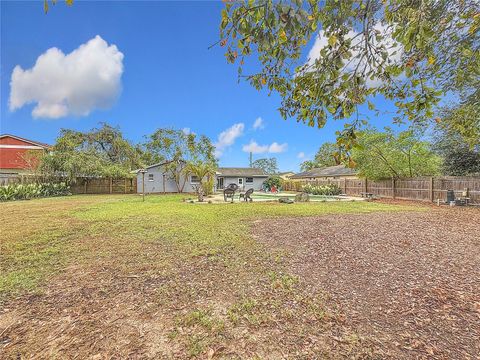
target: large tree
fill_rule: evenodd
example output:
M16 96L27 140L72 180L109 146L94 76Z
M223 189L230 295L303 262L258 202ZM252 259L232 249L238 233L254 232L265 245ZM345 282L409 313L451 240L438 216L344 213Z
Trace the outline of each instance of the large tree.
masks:
M324 167L333 166L341 164L341 149L339 149L338 145L330 142L324 142L320 147L316 154L314 159L316 163L317 167Z
M214 155L214 147L209 139L204 136L198 136L193 133L187 134L181 130L168 128L160 128L148 137L144 145L145 152L153 163L165 162L165 169L170 178L174 180L179 192L183 192L189 167L188 164L193 163L198 164L200 162L216 166L216 161Z
M461 176L472 175L476 175L480 174L480 142L473 146L466 142L464 137L452 128L445 128L439 125L435 131L433 149L443 158L442 169L443 175Z
M461 93L465 99L480 87L480 2L473 0L452 1L448 0L425 1L417 0L336 0L280 1L266 0L254 1L245 0L226 3L222 12L220 45L226 48L225 56L230 63L239 63L239 76L245 78L257 89L267 88L280 94L282 101L280 112L284 118L294 117L311 126L324 127L328 117L335 119L348 119L343 130L338 133L337 142L347 153L355 142L357 129L367 121L359 111L359 105L367 103L371 110L376 108L370 100L377 94L393 101L398 111L393 122L409 120L418 123L434 117L437 104L445 93ZM244 75L245 59L254 53L260 64L253 72ZM312 39L315 43L307 58L303 56ZM469 124L459 125L468 129Z
M314 160L307 160L301 163L300 166L301 171L306 171L310 170L314 168L319 168L333 166L338 165L342 163L342 158L341 154L342 150L336 143L326 142L321 145L319 149L315 155Z
M313 160L304 160L300 165L300 171L305 172L317 167L317 163Z
M430 143L426 141L422 141L419 135L411 130L401 132L397 134L388 128L383 132L379 132L375 130L368 130L364 131L359 134L358 143L352 153L352 160L360 175L369 179L376 179L395 178L438 175L440 172L441 158L432 151Z
M84 132L67 129L62 129L50 154L42 157L41 168L42 172L47 174L67 176L72 179L79 176L97 176L120 177L128 176L131 170L138 168L142 165L141 154L128 140L124 138L119 128L113 127L105 123L101 123L99 128L94 128L89 131Z
M472 149L476 147L480 146L480 87L475 94L469 96L468 99L442 107L436 120L435 127L446 136L453 136L457 142L460 142Z
M274 156L270 158L264 158L258 159L252 162L252 167L255 168L259 168L263 170L268 174L270 175L278 173L278 169L277 160Z

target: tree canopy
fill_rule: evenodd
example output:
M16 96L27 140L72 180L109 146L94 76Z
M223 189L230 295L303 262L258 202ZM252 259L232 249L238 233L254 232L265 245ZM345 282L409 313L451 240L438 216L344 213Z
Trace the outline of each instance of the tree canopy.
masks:
M252 167L255 168L259 168L263 170L268 174L270 175L278 173L278 169L277 160L274 156L270 158L264 158L258 159L252 162Z
M480 175L480 142L473 146L465 141L465 137L460 134L453 128L445 128L441 126L438 126L434 136L433 149L441 156L443 161L442 166L442 173L445 175L457 176L476 175Z
M310 170L314 168L319 168L333 166L341 164L341 152L342 150L337 144L329 142L324 142L320 147L315 155L314 160L307 160L301 163L300 166L301 171L305 171Z
M314 160L316 163L317 167L325 167L339 165L341 162L341 149L339 149L338 145L330 142L324 142L320 147L315 156Z
M132 145L129 141L124 138L119 128L113 127L105 123L101 123L99 128L94 128L89 131L84 132L66 129L62 129L50 154L42 157L41 169L43 173L63 175L72 178L80 176L91 176L124 177L129 175L130 171L139 167L142 165L140 150Z
M379 132L371 129L359 133L358 144L353 150L352 155L352 159L359 172L360 176L375 180L380 179L438 175L440 172L441 158L433 152L429 142L421 140L419 136L412 130L405 131L396 134L388 128L383 132Z
M356 140L356 132L367 120L359 111L359 105L366 103L372 111L376 106L369 100L378 95L393 101L396 107L395 123L409 120L416 123L423 122L434 117L440 99L447 93L460 93L464 100L480 89L480 3L476 0L450 1L371 0L283 1L264 0L258 1L244 0L226 3L221 18L220 45L224 47L227 61L239 64L239 75L251 83L255 88L278 92L282 99L280 113L285 118L293 117L310 126L323 127L328 119L350 119L337 134L338 143L348 154ZM245 59L254 54L261 65L259 71L244 75ZM316 41L306 60L303 56L311 40ZM470 125L458 122L458 126L468 129Z
M300 165L300 171L302 171L302 172L310 170L317 167L317 163L313 160L304 160Z

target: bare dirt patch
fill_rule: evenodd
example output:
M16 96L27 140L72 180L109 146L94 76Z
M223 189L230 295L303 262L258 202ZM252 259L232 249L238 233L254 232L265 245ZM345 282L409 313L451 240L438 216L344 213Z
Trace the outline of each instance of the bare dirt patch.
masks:
M283 251L288 270L299 277L312 292L323 291L330 295L332 303L338 304L349 325L359 329L360 334L373 340L385 357L400 358L425 358L478 359L480 348L480 212L476 209L450 209L433 207L424 212L376 213L363 215L334 215L304 218L288 218L257 221L253 229L254 236L273 250Z

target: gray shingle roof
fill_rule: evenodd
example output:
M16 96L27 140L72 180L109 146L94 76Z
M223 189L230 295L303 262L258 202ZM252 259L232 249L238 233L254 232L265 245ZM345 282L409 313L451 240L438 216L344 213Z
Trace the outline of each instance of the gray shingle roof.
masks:
M336 166L327 167L321 168L315 168L308 171L303 172L295 174L296 175L291 176L291 179L311 178L318 177L327 177L340 176L357 175L357 170L349 168L343 165L338 165Z
M222 168L218 168L217 171L217 175L222 176L243 176L254 177L258 176L263 177L268 177L268 173L267 175L262 169L258 168L246 168L228 167L224 167Z

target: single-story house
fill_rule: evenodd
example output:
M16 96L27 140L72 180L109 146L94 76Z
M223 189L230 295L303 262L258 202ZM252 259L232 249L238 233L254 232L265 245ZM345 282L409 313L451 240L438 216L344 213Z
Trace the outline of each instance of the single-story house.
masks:
M290 177L291 180L317 180L340 179L358 179L358 173L355 169L349 168L343 165L338 165L334 166L320 168L314 168L310 170L298 173Z
M222 190L231 183L237 184L241 190L247 190L252 188L255 190L261 190L263 183L269 176L262 169L254 168L230 168L224 167L217 169L215 176L214 185L215 190ZM137 170L137 192L142 193L144 183L145 189L145 193L174 193L179 192L176 182L171 173L166 170L165 166L171 162L164 162L146 167L144 174ZM195 192L195 187L198 183L198 178L193 175L186 176L181 174L179 182L182 192L189 193Z
M233 168L225 167L223 168L218 168L216 176L216 189L221 190L225 187L232 183L234 183L238 185L240 189L247 190L252 188L255 190L261 190L263 186L264 181L268 179L269 175L263 170L259 168Z

